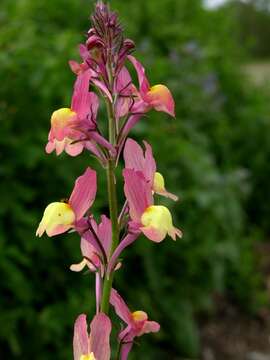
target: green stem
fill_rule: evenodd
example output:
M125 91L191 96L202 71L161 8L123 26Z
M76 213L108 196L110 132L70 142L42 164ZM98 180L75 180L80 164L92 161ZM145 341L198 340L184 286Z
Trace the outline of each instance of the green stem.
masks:
M107 169L107 176L108 198L109 204L110 216L112 227L112 240L110 252L108 261L109 260L117 246L119 242L118 212L117 199L115 177L115 160L109 158ZM108 314L109 308L110 293L111 291L113 280L113 272L107 276L106 273L104 279L102 296L101 305L101 311ZM112 104L108 100L107 104L107 108L109 121L109 138L111 143L114 144L115 142L115 131L114 122L115 124L113 108Z

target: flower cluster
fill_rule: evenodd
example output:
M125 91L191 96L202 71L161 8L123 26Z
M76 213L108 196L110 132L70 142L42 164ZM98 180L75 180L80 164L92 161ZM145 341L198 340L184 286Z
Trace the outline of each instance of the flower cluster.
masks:
M182 235L181 231L174 226L169 209L162 205L155 205L154 196L161 195L176 201L178 197L166 190L164 177L157 170L157 165L153 155L151 146L145 141L143 147L129 137L130 131L147 112L153 109L175 116L174 101L170 91L165 85L150 86L143 65L131 54L135 46L131 39L125 39L116 13L110 11L108 6L99 1L91 18L92 26L88 32L85 44L79 45L79 52L82 59L81 63L70 61L70 67L76 76L72 98L70 107L61 108L53 112L46 150L47 154L55 151L57 156L64 151L71 156L77 156L85 150L91 152L105 169L107 176L109 217L103 214L98 222L91 211L97 192L97 173L89 167L85 171L76 181L72 193L67 201L53 202L47 206L36 232L39 237L46 232L49 237L69 231L76 231L80 237L82 257L79 262L70 266L71 271L80 272L86 267L96 277L96 313L90 325L90 335L88 332L86 315L80 315L75 322L73 347L75 360L110 360L110 352L111 321L109 317L109 308L111 304L116 313L127 326L118 334L119 350L119 359L123 360L127 359L135 338L147 333L159 331L159 323L148 320L148 315L143 311L131 312L119 294L112 286L114 272L120 268L121 264L119 257L125 248L133 243L142 234L155 243L163 241L168 234L174 240ZM125 202L118 212L115 171L123 154L124 167L123 171ZM108 117L108 130L106 134L101 132L97 118L100 101L105 101ZM128 69L128 64L135 69L138 79L134 82Z

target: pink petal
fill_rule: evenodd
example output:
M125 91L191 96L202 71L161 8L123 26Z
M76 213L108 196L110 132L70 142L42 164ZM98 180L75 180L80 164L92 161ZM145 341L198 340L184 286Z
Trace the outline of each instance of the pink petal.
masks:
M91 80L93 84L99 88L108 98L112 103L113 101L112 96L110 92L104 83L99 80L98 80L94 78L91 79Z
M124 189L125 195L128 201L131 219L140 224L141 219L141 215L142 215L146 208L153 204L153 198L152 193L151 186L146 180L142 172L129 169L124 169L123 174L125 181Z
M150 180L152 186L153 183L154 177L154 175L156 171L156 163L154 157L153 158L152 148L146 141L142 142L144 143L146 149L145 154L145 168L144 173L145 171L145 177Z
M116 87L115 91L120 94L125 95L131 95L133 90L132 80L130 75L126 67L123 67L117 76L116 84L115 88Z
M49 237L50 237L61 234L71 229L72 227L72 225L59 225L57 226L52 230L51 231L47 229L46 232Z
M155 333L159 331L160 330L160 326L157 322L153 321L146 321L141 332L139 336L144 335L142 334L153 333L151 332Z
M116 151L113 145L107 140L97 132L95 131L94 130L91 134L91 136L92 140L93 140L100 145L106 148L110 151L111 151L114 156L116 153Z
M111 247L112 237L112 233L111 220L109 219L104 215L102 215L101 218L101 223L99 224L97 234L104 248L107 255L108 256L109 256Z
M69 155L74 157L80 155L84 148L84 146L82 142L77 142L79 143L71 144L67 144L65 148L65 152Z
M84 61L88 59L89 57L89 52L87 48L84 44L79 44L79 52L81 57Z
M150 87L149 83L145 74L145 70L141 63L133 56L129 55L128 58L129 60L133 65L137 73L139 81L140 91L142 95L146 94Z
M137 142L130 138L127 139L124 151L125 167L129 169L133 169L138 171L142 171L146 179L146 180L150 182L152 187L154 176L156 170L156 163L153 156L151 147L148 143L144 141L144 143L146 150L144 155L143 150Z
M137 142L130 138L128 138L125 145L124 152L125 168L143 172L144 173L145 164L145 160L143 151L139 144Z
M69 203L75 213L77 221L81 219L86 212L91 206L96 196L97 184L96 172L88 167L83 175L76 180L75 185L69 200Z
M55 149L55 145L53 141L48 141L48 142L45 148L46 153L48 154L52 153Z
M81 238L81 243L80 245L82 254L84 258L88 260L87 263L91 271L95 271L100 265L100 261L98 256L96 255L99 254L99 249L97 250L92 244L89 240L89 238L87 235L86 238L84 237ZM86 233L90 236L91 232L89 231ZM91 260L91 264L90 262ZM89 266L88 264L89 262Z
M174 100L170 91L166 86L162 85L156 85L151 88L151 89L145 96L144 100L149 103L150 106L154 107L155 110L160 111L167 113L173 117L175 117L175 105Z
M74 327L73 348L74 356L74 360L80 360L81 355L85 355L88 354L89 347L88 344L89 339L88 338L87 323L85 314L82 314L76 319Z
M95 316L90 325L91 330L90 333L90 352L93 352L96 359L99 360L110 360L111 351L110 348L110 340L111 326L111 322L107 315L100 313Z
M121 350L121 355L120 360L127 360L128 358L129 353L131 350L133 345L133 341L130 341L130 342L123 344Z
M105 160L104 156L100 152L97 147L96 144L93 143L89 141L88 141L86 142L85 143L85 148L91 152L98 158L102 161L102 164Z
M75 82L74 88L71 105L71 109L75 112L76 112L79 118L82 119L86 118L90 111L90 109L92 102L97 99L93 95L94 93L89 93L89 85L91 76L91 72L92 71L88 70L78 74L77 78Z
M138 233L128 233L124 239L123 239L114 252L109 262L108 267L108 273L109 273L115 269L116 269L115 265L116 266L118 258L122 252L125 248L133 243L138 237L140 233L141 232L136 232Z
M162 241L166 238L167 233L166 230L160 231L155 228L149 226L147 227L141 227L140 229L143 233L148 239L158 243Z
M111 304L114 308L117 315L124 321L129 325L133 324L132 323L131 314L129 309L124 301L117 291L114 289L111 290L110 302Z
M92 257L89 259L94 260L94 253L99 254L97 255L102 256L102 250L99 243L97 242L96 238L93 234L92 231L89 230L83 234L83 238L85 242L84 245L85 243L84 253L87 254L87 251L90 256L89 251L86 247L87 242L91 247L91 250L93 247L94 251L93 252L91 255ZM95 261L93 261L98 267L99 263L99 262ZM86 254L85 256L87 256Z
M74 74L75 73L77 75L82 71L81 66L79 63L73 60L71 60L67 63L69 63L70 68Z

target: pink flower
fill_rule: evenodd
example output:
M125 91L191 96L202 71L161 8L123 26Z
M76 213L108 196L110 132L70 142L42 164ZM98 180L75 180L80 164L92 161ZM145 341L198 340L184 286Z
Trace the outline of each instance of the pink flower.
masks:
M145 153L137 142L130 138L128 138L125 145L124 152L125 168L134 170L142 172L146 180L150 185L153 192L175 200L179 200L177 196L173 194L168 192L165 187L165 183L164 178L161 173L156 171L156 163L153 155L151 146L146 142L144 140L145 149Z
M157 332L160 330L160 326L157 322L148 320L148 315L144 311L140 311L131 312L124 301L116 290L112 289L111 293L110 302L113 306L117 315L128 325L119 335L119 339L122 345L121 352L121 360L126 360L130 351L132 347L134 338L139 337L145 334L153 332Z
M144 110L147 111L151 108L154 108L155 110L165 112L174 117L175 117L175 105L174 100L170 91L165 85L158 84L151 87L145 73L145 70L141 63L133 56L129 55L128 58L135 68L138 76L139 82L139 89L138 96L143 102L141 105Z
M88 167L83 175L76 180L74 188L68 202L54 202L48 205L45 210L41 221L35 234L40 237L41 237L45 231L49 237L65 232L70 229L75 228L77 223L81 220L88 209L90 208L94 201L96 195L97 185L96 172Z
M164 206L158 205L154 205L151 184L145 179L144 174L140 171L136 171L132 169L124 169L123 174L125 182L124 190L129 206L129 213L132 221L129 226L135 230L142 231L146 237L155 242L160 242L165 239L167 233L174 241L178 235L178 237L182 237L182 232L173 226L171 212Z
M57 155L61 154L64 151L72 156L76 156L80 154L85 147L103 160L102 155L98 149L96 143L114 152L114 149L112 145L98 133L97 128L96 120L99 103L97 95L93 92L89 92L89 87L91 76L91 70L86 70L79 73L75 82L71 105L71 108L62 108L54 111L51 117L51 129L48 138L48 143L46 147L46 152L50 153L55 150Z
M73 350L74 352L74 360L110 360L110 353L111 355L110 344L111 320L103 313L98 313L93 319L90 325L90 334L88 334L86 315L84 314L80 315L77 319L74 326Z

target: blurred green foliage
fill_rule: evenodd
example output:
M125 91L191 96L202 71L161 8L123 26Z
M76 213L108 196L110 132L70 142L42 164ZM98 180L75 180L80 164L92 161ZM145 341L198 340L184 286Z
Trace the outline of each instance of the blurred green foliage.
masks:
M266 240L269 231L270 197L267 178L270 172L269 155L270 112L269 97L262 89L254 89L241 72L242 57L233 34L238 34L238 23L227 12L207 12L198 0L131 0L127 3L120 0L111 0L112 6L119 11L128 36L137 42L137 55L144 63L152 83L165 83L172 89L177 105L177 119L173 120L160 113L152 113L134 129L132 136L151 142L161 171L166 177L168 189L180 195L180 203L168 203L174 215L174 222L184 230L184 239L174 243L168 239L157 246L142 238L126 251L124 265L117 275L116 286L133 309L145 309L151 317L162 324L162 331L155 336L146 336L133 353L148 359L177 359L181 356L196 357L200 348L198 318L201 313L214 313L214 294L224 294L252 315L266 304L266 295L253 248L257 242ZM0 124L1 128L0 147L0 190L1 194L0 221L0 357L12 359L71 359L72 328L74 320L79 313L86 312L91 316L94 310L93 278L69 272L69 264L80 260L79 239L70 235L37 239L34 234L44 208L49 202L67 197L77 176L82 173L86 165L99 167L87 152L80 158L46 156L44 151L52 110L69 105L74 77L66 64L70 58L78 59L76 47L89 27L88 16L94 3L87 0L2 0L0 6ZM107 213L105 177L100 169L98 197L94 207L95 214ZM105 121L102 108L100 121ZM119 198L124 196L119 188Z
M253 58L260 59L264 59L268 60L270 56L270 46L268 41L270 34L270 4L269 0L247 0L243 1L237 0L229 0L219 11L223 12L225 16L233 16L238 23L239 27L238 40L240 47L244 42L247 51Z

